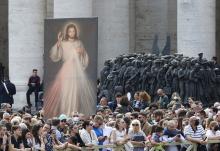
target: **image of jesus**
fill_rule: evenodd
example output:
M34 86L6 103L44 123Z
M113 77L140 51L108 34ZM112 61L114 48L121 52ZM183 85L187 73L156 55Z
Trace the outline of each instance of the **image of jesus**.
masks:
M96 97L92 86L86 75L85 69L88 67L89 57L85 49L81 40L79 39L77 27L74 23L70 23L65 26L64 32L59 32L57 37L57 41L50 51L50 58L53 62L57 62L62 61L62 65L57 74L54 80L46 91L44 97L44 111L46 117L52 117L57 116L61 114L71 115L72 112L78 112L89 115L94 113L95 109L95 102Z

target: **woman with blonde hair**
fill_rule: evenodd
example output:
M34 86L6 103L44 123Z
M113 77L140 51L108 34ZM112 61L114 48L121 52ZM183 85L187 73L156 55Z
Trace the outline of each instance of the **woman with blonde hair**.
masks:
M141 129L141 125L140 121L135 119L135 120L132 121L130 127L129 132L128 134L131 139L131 143L135 146L139 146L138 147L134 147L134 150L132 151L144 151L145 143L146 139L146 135L145 134Z

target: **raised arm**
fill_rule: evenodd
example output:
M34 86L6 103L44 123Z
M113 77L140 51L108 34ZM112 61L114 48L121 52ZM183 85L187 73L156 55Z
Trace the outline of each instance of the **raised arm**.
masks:
M53 62L57 62L60 61L61 57L62 59L62 51L63 53L62 45L63 35L60 31L58 34L58 38L57 36L58 39L56 44L51 48L50 53L50 57Z

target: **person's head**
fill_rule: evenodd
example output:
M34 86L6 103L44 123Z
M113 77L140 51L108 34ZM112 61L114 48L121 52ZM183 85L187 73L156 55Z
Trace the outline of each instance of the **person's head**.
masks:
M90 132L93 128L93 123L91 121L87 120L82 123L82 128L83 128L88 131Z
M22 138L29 139L33 138L32 137L32 134L29 129L24 129L26 130L22 130Z
M203 53L199 53L198 55L200 60L201 59L203 58Z
M123 119L125 122L127 130L128 129L130 125L131 121L129 117L124 117Z
M186 117L189 118L195 115L195 112L193 111L189 111L186 113Z
M94 118L94 125L92 126L97 127L99 127L103 125L104 120L102 116L98 115L97 114Z
M213 116L217 114L218 112L218 108L214 107L212 107L211 110L213 114Z
M59 116L60 124L59 126L62 128L64 128L66 126L67 122L67 116L64 114L62 114Z
M43 127L43 132L45 132L49 133L51 128L51 125L49 123L45 123Z
M126 128L126 124L124 120L122 119L117 119L115 123L115 127L117 130L121 129L125 129Z
M14 135L18 137L22 136L22 132L21 127L17 125L13 125L12 127L12 131Z
M217 57L215 56L212 57L212 63L213 61L215 65L217 62Z
M5 112L3 115L3 120L9 123L10 121L11 116L10 115L9 113Z
M140 99L139 94L139 92L135 92L134 96L134 100L139 100Z
M32 116L29 114L27 113L23 115L23 122L26 124L31 124L31 120Z
M162 136L163 134L163 132L164 128L160 126L156 126L155 129L155 133L157 133L157 135Z
M187 111L183 109L179 109L177 112L177 117L180 118L185 118L186 116Z
M106 97L102 97L100 101L100 105L103 106L107 106L108 104L108 99Z
M78 39L78 34L77 30L76 25L75 25L71 23L72 24L67 25L66 29L65 33L66 31L66 34L64 38L66 39L64 40L73 39Z
M34 125L33 125L32 129L32 133L34 137L40 136L42 133L43 128L42 125L38 124Z
M190 107L191 107L191 106L194 102L194 98L193 97L189 97L188 99L188 103Z
M139 113L137 112L133 112L130 114L130 118L131 120L138 119L138 117Z
M198 117L199 116L201 120L206 118L206 112L203 110L202 110L198 113Z
M128 106L129 105L129 101L127 96L122 96L120 103L122 106Z
M138 121L139 120L141 124L145 124L147 120L147 113L145 112L140 112L138 117Z
M211 121L211 123L209 125L210 130L217 131L218 129L218 122L214 121Z
M135 119L135 120L132 121L130 126L131 130L134 130L132 131L137 132L141 131L141 126L140 121Z
M204 121L206 121L206 128L208 128L211 122L215 120L212 118L208 118Z
M59 126L60 122L61 121L57 118L53 118L52 121L52 126L56 126L55 127Z
M178 101L180 98L180 96L178 92L173 92L171 96L171 100L173 100Z
M37 72L38 70L37 69L33 69L32 72L33 72L33 76L37 76Z
M162 90L164 89L158 89L157 91L157 95L160 96L160 97L165 95L164 91Z
M173 120L171 120L167 122L167 126L168 130L172 131L176 130L177 126L176 128L176 122Z
M144 101L149 102L151 101L151 97L150 96L146 91L143 91L139 93L139 96L140 100Z
M183 119L182 124L182 128L184 131L184 128L189 124L189 120L190 119L186 118L184 119Z
M103 115L105 114L105 110L101 107L100 109L99 107L96 111L96 115L104 116Z
M153 103L151 103L149 107L150 112L152 112L158 109L159 108L157 104Z
M219 124L220 122L220 110L216 115L216 119L215 119Z
M52 138L56 139L56 130L55 129L51 129L50 132L50 133L52 137Z
M11 110L11 105L7 103L2 103L1 105L1 109L6 112L11 113L12 109Z
M70 135L74 135L78 133L79 133L79 125L75 124L74 124L70 126Z
M161 110L155 110L154 113L154 118L156 122L158 122L163 119L164 112Z
M115 96L117 104L121 104L120 103L122 96L122 94L118 92L118 94L117 92Z
M198 117L194 116L192 116L191 118L190 116L189 122L192 127L197 127L199 125L199 121Z

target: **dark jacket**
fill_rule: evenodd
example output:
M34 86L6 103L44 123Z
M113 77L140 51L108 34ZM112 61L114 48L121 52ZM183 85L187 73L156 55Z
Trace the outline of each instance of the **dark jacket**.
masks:
M4 81L4 82L8 90L9 94L7 92L3 84L3 82L0 82L0 103L6 103L13 104L14 102L13 95L16 94L16 88L14 84L9 81L11 80L8 80Z

